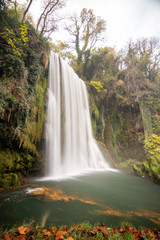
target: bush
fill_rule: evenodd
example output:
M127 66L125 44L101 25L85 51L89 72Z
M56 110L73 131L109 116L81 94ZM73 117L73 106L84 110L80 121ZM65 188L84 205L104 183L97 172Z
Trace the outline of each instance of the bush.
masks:
M24 66L24 62L22 61L20 57L13 54L7 54L4 56L4 60L5 72L4 70L6 77L17 78L21 77L23 73L25 68Z
M147 157L151 165L152 164L157 165L159 163L160 165L160 136L159 136L155 134L152 135L148 138L150 139L145 140L145 149L147 153Z

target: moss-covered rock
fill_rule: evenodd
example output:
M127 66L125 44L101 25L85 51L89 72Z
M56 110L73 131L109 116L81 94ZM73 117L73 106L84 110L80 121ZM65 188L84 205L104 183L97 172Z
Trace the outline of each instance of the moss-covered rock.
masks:
M25 176L37 170L37 162L36 157L31 155L32 154L21 152L17 152L9 149L5 149L7 150L0 151L0 174L10 173L14 172L22 175Z
M136 175L141 176L143 176L143 171L141 169L142 165L139 165L133 164L133 169Z
M16 187L20 185L20 182L17 174L13 173L8 173L10 174L0 174L0 187L3 188Z

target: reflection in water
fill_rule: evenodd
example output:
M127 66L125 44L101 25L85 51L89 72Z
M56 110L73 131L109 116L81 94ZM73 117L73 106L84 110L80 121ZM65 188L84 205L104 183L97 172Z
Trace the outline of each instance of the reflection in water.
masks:
M28 194L37 196L44 196L44 199L42 200L49 201L64 201L77 200L87 204L98 205L98 203L92 199L88 197L86 198L80 198L77 196L73 195L69 195L65 194L62 190L57 188L52 188L42 187L40 188L36 188L31 190Z
M52 188L43 187L39 188L36 188L29 191L28 190L28 194L36 196L38 199L41 196L45 197L42 199L45 201L62 201L67 202L71 200L75 201L76 200L77 200L86 204L95 205L100 208L99 209L93 210L89 213L96 215L108 215L112 216L130 218L134 216L140 217L144 217L156 224L160 224L160 213L158 213L151 211L143 209L138 209L138 211L122 211L114 209L111 208L88 197L86 198L81 198L75 195L68 195L62 191L63 190L56 188ZM43 220L42 221L44 225L49 215L48 211L44 216ZM62 209L59 210L62 211Z

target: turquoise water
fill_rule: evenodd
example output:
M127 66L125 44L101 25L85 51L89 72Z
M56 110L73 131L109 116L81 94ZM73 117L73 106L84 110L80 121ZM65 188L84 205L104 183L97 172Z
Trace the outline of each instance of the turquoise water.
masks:
M59 180L30 179L25 187L9 192L1 193L0 198L0 225L9 226L16 224L23 224L24 221L28 222L32 220L39 224L54 225L71 225L87 221L91 222L92 224L102 222L109 226L119 225L121 221L126 221L135 225L135 226L156 227L160 222L160 187L157 185L144 178L137 177L131 173L123 172L112 172L96 172L92 174L79 176L72 178Z

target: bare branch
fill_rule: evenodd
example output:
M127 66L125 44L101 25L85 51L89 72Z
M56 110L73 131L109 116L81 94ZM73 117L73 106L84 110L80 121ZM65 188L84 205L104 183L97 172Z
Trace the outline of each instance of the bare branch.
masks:
M28 5L25 11L24 12L22 20L22 24L25 20L25 18L28 12L31 5L33 1L34 0L30 0Z

